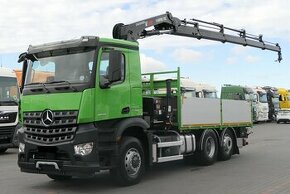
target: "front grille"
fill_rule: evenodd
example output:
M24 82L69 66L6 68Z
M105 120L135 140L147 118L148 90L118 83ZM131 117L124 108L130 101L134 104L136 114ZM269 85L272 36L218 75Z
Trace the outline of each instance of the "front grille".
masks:
M10 112L0 111L0 122L1 124L8 123L15 123L17 116L17 112Z
M42 147L38 147L38 149L34 150L30 150L28 154L28 158L35 160L70 160L69 155L67 152L58 150L54 147L47 147L49 148Z
M13 133L15 129L15 127L0 127L0 139L4 138L5 137L12 137L13 135Z
M73 140L75 136L75 133L77 129L77 119L78 111L52 111L53 119L50 125L45 125L42 120L43 112L24 112L23 117L25 129L25 138L28 140L44 144L53 144L60 143Z

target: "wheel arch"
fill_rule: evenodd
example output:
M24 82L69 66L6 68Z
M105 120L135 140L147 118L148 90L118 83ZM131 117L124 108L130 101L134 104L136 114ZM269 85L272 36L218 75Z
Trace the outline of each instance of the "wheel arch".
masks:
M129 136L137 138L141 143L143 147L145 156L146 164L149 164L150 154L151 154L150 143L149 144L150 139L147 131L150 126L149 125L146 121L141 118L129 118L124 120L123 120L115 125L116 130L115 134L116 142L119 143L121 142L122 138L122 137Z
M133 135L136 130L137 131L142 134L142 133L146 134L147 129L150 127L148 123L144 120L141 118L129 118L124 120L123 120L117 123L114 128L116 129L115 134L116 141L118 142L123 135L126 134L130 134L131 132ZM134 128L135 130L134 132L133 130Z

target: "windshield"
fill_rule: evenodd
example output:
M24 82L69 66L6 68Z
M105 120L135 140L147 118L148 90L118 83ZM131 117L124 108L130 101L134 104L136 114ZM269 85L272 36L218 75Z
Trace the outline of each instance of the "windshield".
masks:
M262 103L267 103L268 102L267 99L267 94L265 93L260 93L259 91L259 101Z
M279 108L279 97L273 97L272 100L273 104L275 108Z
M196 91L194 90L184 90L183 95L185 97L196 97Z
M255 96L252 94L245 93L245 100L250 101L256 101Z
M0 106L14 106L18 104L19 94L18 85L17 87L17 82L16 78L10 77L0 77Z
M55 56L43 57L35 57L38 59L29 63L26 76L25 85L30 84L45 83L66 81L70 83L86 83L90 81L92 72L94 56L94 51L90 51L88 52L84 52L72 54L68 54Z
M217 98L217 96L216 92L204 92L204 98Z

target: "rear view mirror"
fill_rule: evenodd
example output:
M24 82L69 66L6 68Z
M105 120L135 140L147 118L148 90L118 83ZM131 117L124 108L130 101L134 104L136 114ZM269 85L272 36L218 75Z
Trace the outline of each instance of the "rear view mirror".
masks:
M123 58L121 51L111 50L109 54L109 64L108 75L108 79L110 83L118 81L120 81L122 76L122 68Z
M26 58L27 54L26 52L23 53L19 55L18 63L19 63L23 62Z
M21 84L20 90L21 94L24 87L26 74L27 73L28 63L26 59L23 61L22 71Z

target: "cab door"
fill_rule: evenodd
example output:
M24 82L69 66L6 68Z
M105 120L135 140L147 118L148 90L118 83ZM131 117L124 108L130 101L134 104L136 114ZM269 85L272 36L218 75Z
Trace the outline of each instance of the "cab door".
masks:
M130 116L131 107L130 106L130 93L131 89L129 76L128 65L129 54L125 50L117 49L122 52L122 56L119 62L121 67L121 80L109 84L108 76L108 72L110 63L110 51L117 48L101 48L98 53L96 81L96 85L95 108L96 112L95 117L95 121L114 119L128 117Z

